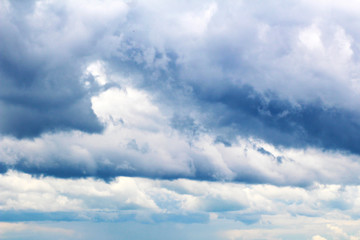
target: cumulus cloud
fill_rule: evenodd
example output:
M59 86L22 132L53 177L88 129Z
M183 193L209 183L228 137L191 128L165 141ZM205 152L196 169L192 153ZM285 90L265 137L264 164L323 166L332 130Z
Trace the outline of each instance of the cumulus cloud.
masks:
M87 132L100 132L102 128L91 108L89 91L83 87L80 81L85 67L95 52L91 46L102 36L99 30L106 31L105 27L112 21L119 22L126 13L127 9L126 4L119 2L109 2L110 5L103 5L95 1L91 4L80 2L74 5L70 2L42 1L32 1L26 4L19 4L2 0L0 32L4 38L1 47L1 67L0 71L1 81L0 102L2 118L0 122L0 131L4 134L12 135L20 138L37 136L44 132L76 129ZM96 81L99 77L94 77Z
M2 193L0 209L3 213L1 219L6 220L12 217L7 212L19 212L14 215L19 220L27 220L27 214L45 213L41 219L54 219L57 213L64 218L90 220L94 218L110 221L121 218L127 215L130 219L148 216L148 221L161 221L165 218L182 221L182 217L188 216L187 221L198 214L203 214L203 221L219 219L231 219L249 223L255 223L267 216L271 216L275 214L288 214L306 216L335 218L340 209L342 218L350 217L358 218L359 214L357 200L360 195L359 186L323 185L317 184L309 188L279 187L271 185L251 185L236 183L226 183L189 180L185 179L171 180L154 180L142 178L124 177L119 177L108 183L90 178L86 179L59 179L51 177L36 178L24 173L11 171L1 177L1 189ZM329 220L324 226L336 234L345 235L343 230Z
M322 148L341 149L358 153L358 148L352 143L357 142L357 134L350 133L359 131L357 104L357 51L355 43L357 35L346 22L336 23L316 7L313 11L310 6L303 2L299 4L288 3L287 14L282 7L276 8L277 15L264 14L265 9L274 9L274 6L259 6L249 3L236 3L229 1L227 2L197 6L191 11L181 4L175 9L168 6L167 13L161 14L158 5L151 6L142 3L138 5L158 13L164 21L156 21L151 14L144 14L141 19L134 18L141 35L132 36L131 40L140 48L140 55L144 59L139 62L145 63L147 48L157 47L159 59L165 55L169 57L168 67L165 73L158 68L152 71L148 70L147 83L142 83L152 90L162 88L163 100L169 104L173 101L168 98L177 98L173 106L179 108L178 102L184 101L184 96L191 98L191 104L196 104L206 116L201 120L208 129L219 129L229 127L239 135L252 135L280 145L301 146L317 146ZM204 17L208 23L201 35L193 34L191 39L188 32L179 27L177 32L171 31L162 31L171 25L182 23L184 17L195 11L199 17L216 5L209 21ZM150 32L143 30L140 20L144 19L154 24L154 29ZM287 16L287 25L280 25L282 20L279 16ZM301 16L294 13L303 8ZM164 47L169 50L163 52Z
M51 177L34 178L27 174L12 171L0 176L0 188L3 193L0 198L1 221L80 221L121 222L125 224L129 222L137 222L150 224L199 223L212 225L222 239L256 239L260 238L273 239L285 239L291 237L322 239L318 236L328 239L339 237L343 239L357 239L358 235L359 214L357 200L360 195L359 186L323 185L317 184L308 189L287 187L278 187L270 185L254 185L234 183L198 181L184 179L172 180L157 180L129 177L118 177L113 181L109 183L93 179L59 179ZM21 223L19 226L15 224L2 228L4 232L37 230L30 225ZM70 234L75 229L69 228L55 230L59 233ZM39 228L40 232L48 229Z
M2 0L0 6L0 34L3 38L0 50L0 176L3 180L0 204L3 219L82 220L164 222L168 221L183 222L239 221L247 225L279 220L279 214L321 219L321 231L317 232L310 224L302 229L308 239L331 239L330 231L340 238L356 239L356 232L341 221L326 221L340 215L345 218L358 219L360 131L359 92L359 61L358 4L354 1L280 1L263 3L236 1L167 2L162 0L148 1L32 1L22 4L12 1ZM277 224L287 228L259 230L263 227L241 230L234 227L222 235L232 240L242 237L276 239L300 233L282 221Z
M234 135L253 136L277 145L297 147L312 146L328 149L338 149L359 153L357 144L359 128L357 104L358 100L358 51L356 43L359 36L344 16L348 12L352 17L355 13L344 5L336 11L331 3L315 5L306 1L284 3L274 6L270 3L259 6L253 3L236 3L232 1L192 3L136 2L107 1L103 4L95 0L89 3L79 2L34 1L24 5L3 1L1 30L4 36L1 74L2 78L1 109L2 113L1 132L19 137L33 137L45 132L74 129L87 132L100 132L102 127L91 108L90 98L110 82L105 76L106 71L116 74L140 76L133 82L139 87L147 89L167 108L177 108L178 116L199 110L204 117L197 120L208 130L220 132L230 138ZM326 11L334 10L336 18L330 18ZM273 14L263 12L269 8L274 9ZM283 5L288 6L285 14ZM299 15L297 9L305 14ZM287 24L281 24L286 18Z
M12 169L36 175L54 176L64 178L93 177L110 180L118 176L137 176L168 179L185 178L204 180L215 180L236 181L252 183L269 183L279 185L287 185L308 186L315 182L341 184L359 184L357 173L360 167L357 155L336 151L324 151L314 148L301 149L293 148L280 148L275 145L265 142L259 139L234 136L230 138L223 132L209 131L201 122L201 113L196 112L186 117L180 112L166 110L148 92L123 83L121 88L115 86L107 88L91 98L93 112L105 127L103 134L89 134L76 131L65 133L57 133L45 134L40 138L19 140L7 137L2 137L0 151L2 168L3 172ZM104 79L108 80L117 77L104 75Z

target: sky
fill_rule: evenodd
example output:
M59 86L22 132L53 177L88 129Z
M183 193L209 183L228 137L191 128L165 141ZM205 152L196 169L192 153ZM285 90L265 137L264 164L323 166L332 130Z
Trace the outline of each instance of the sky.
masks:
M356 0L277 0L265 1L235 0L170 1L162 0L35 0L21 1L0 0L0 239L108 240L163 240L167 239L226 240L280 240L284 239L335 240L360 240L360 31L360 3Z

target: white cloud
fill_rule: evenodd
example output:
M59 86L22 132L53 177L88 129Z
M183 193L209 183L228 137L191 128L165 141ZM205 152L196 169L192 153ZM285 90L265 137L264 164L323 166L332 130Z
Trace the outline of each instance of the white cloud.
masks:
M193 35L192 37L197 35L201 35L205 32L212 17L216 12L217 10L217 4L213 1L203 12L197 13L188 12L181 16L180 19L180 28L183 32L187 32L191 35Z
M357 174L360 170L359 157L338 151L327 152L314 148L301 149L285 148L279 148L258 139L246 139L239 136L229 147L220 142L216 142L216 137L210 132L201 131L189 141L189 137L172 128L169 116L176 114L176 109L169 112L153 101L149 92L125 85L121 88L110 88L92 97L92 107L96 115L105 125L105 131L101 134L89 134L77 132L45 134L33 140L18 140L7 137L0 139L0 155L3 162L10 167L20 164L24 164L35 172L50 168L53 175L61 173L57 166L67 166L74 169L78 175L91 176L98 176L101 171L113 171L117 174L160 177L190 177L231 181L235 180L249 182L264 182L283 185L309 185L315 182L327 184L358 184L360 180ZM106 75L109 79L114 78Z
M300 216L292 217L288 215L278 215L274 216L266 216L262 217L262 225L254 224L253 226L245 227L242 229L235 229L224 231L220 233L223 238L231 240L242 239L247 239L251 240L260 239L291 239L295 238L304 239L320 240L333 239L356 239L356 236L351 236L347 233L342 232L343 236L335 235L329 231L328 225L334 224L335 223L347 228L349 233L357 231L356 225L359 224L359 220L337 219L330 219L325 216L323 217L314 217Z
M84 74L88 74L92 75L96 82L100 85L104 85L107 83L106 74L105 70L104 63L100 61L95 61L97 62L91 63L86 69L86 73ZM87 83L89 84L88 81Z
M356 240L360 239L360 237L358 236L354 236L350 235L343 230L343 229L338 226L330 224L326 224L327 228L331 230L334 234L334 238L340 237L340 238L352 240Z
M327 239L319 235L316 235L312 237L312 240L325 240Z
M321 38L321 33L317 26L315 25L313 25L306 29L305 29L299 33L299 39L302 44L307 48L310 50L314 51L315 50L323 50L323 46Z
M289 220L282 220L276 216L286 215L290 213L294 216L307 215L326 218L325 222L321 223L324 228L330 229L336 234L344 236L344 231L340 228L344 223L337 221L333 224L334 220L339 218L346 219L360 214L355 203L360 196L360 186L352 186L342 187L338 185L315 185L308 189L292 187L278 187L271 185L251 185L236 183L196 181L183 179L173 180L156 180L128 177L119 177L108 183L90 178L84 179L58 179L50 177L35 178L27 174L10 171L4 175L0 176L0 187L2 194L0 198L0 209L4 211L15 210L19 211L62 212L72 211L79 216L88 216L91 220L92 212L103 213L105 219L117 217L122 213L132 209L137 215L162 213L166 214L211 213L216 212L218 217L210 219L230 219L237 218L246 222L246 216L257 218L261 217L261 222L269 221L269 216L275 216L271 220L272 224L284 225ZM350 219L346 224L352 227L356 226L355 221L352 226ZM348 237L356 235L347 234ZM311 221L311 217L306 220Z
M157 107L151 103L150 97L145 92L129 87L127 87L122 89L112 88L103 92L98 96L94 96L92 99L92 107L98 118L105 122L109 122L113 121L114 124L119 123L117 124L123 123L127 127L140 129L144 128L157 130L161 124L166 124L165 120Z

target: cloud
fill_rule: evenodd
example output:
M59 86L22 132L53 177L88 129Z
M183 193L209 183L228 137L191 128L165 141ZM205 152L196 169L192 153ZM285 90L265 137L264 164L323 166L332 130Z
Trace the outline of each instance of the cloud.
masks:
M359 215L359 131L359 61L358 4L354 1L316 1L284 1L263 3L231 1L167 2L162 0L148 1L29 1L24 4L3 0L0 5L0 35L4 36L0 49L0 171L1 185L0 209L2 221L63 221L138 222L150 224L217 223L219 236L231 239L248 238L287 239L293 236L308 239L355 238ZM293 228L303 221L307 221L302 229Z
M325 240L327 239L319 235L316 235L312 237L312 240Z
M235 123L230 133L225 127L220 131L209 131L202 122L201 113L193 111L188 117L181 112L164 108L146 91L122 84L121 88L114 86L105 89L91 98L93 112L105 127L103 134L91 134L80 132L57 133L43 134L40 138L19 140L7 137L1 139L0 153L3 172L13 169L39 176L53 176L63 178L73 178L96 177L108 181L119 176L135 176L166 179L186 178L199 180L234 181L252 183L267 183L281 185L309 186L315 182L339 184L358 184L357 172L360 166L357 162L358 156L338 151L325 151L315 148L300 149L296 148L280 148L275 144L268 143L256 138L247 138L234 135ZM124 80L115 76L104 74L106 81L117 79Z
M355 144L357 135L351 133L359 132L359 122L356 114L346 110L332 107L325 107L322 102L308 104L304 103L293 106L289 101L283 100L272 94L262 95L255 91L250 86L244 87L229 86L225 90L214 92L207 89L196 91L196 96L202 100L204 112L213 105L212 112L207 113L206 127L218 129L225 128L231 126L231 133L246 136L254 136L276 145L291 147L303 147L312 146L327 149L337 149L346 150L357 154L359 150Z
M344 232L344 236L335 235L331 232L327 226L329 219L298 216L295 218L290 218L287 216L272 216L263 218L264 221L262 227L254 226L248 228L227 230L219 233L225 239L233 240L238 239L295 239L293 238L318 240L331 239L357 239L355 235L351 236ZM340 220L339 223L340 224L348 229L348 232L357 232L356 228L353 222L345 220Z
M90 99L110 83L120 83L106 78L106 73L138 76L133 83L138 88L146 89L165 109L178 108L176 118L185 119L189 112L195 112L203 118L194 119L200 128L227 136L227 142L237 136L252 136L280 146L304 148L309 146L327 149L339 149L359 154L357 145L359 128L357 104L358 100L357 42L358 36L351 24L344 17L345 13L354 14L348 6L337 3L315 5L306 1L287 3L289 10L285 13L281 5L270 4L261 6L252 3L216 2L188 3L193 7L182 3L166 4L160 0L152 3L108 1L104 5L95 0L89 3L55 2L31 2L26 6L4 1L1 30L6 37L3 44L1 104L2 118L0 129L1 133L19 137L35 137L45 132L68 131L73 129L91 133L100 133L103 129L92 109ZM323 9L335 10L335 18L330 18ZM269 8L274 9L274 14L263 12ZM302 16L294 9L302 9ZM333 9L335 5L342 6L337 10Z
M160 3L149 5L140 1L136 7L131 9L134 35L124 31L122 36L125 41L119 42L120 48L113 52L113 57L106 59L113 68L119 71L132 72L143 75L143 80L137 81L138 87L145 88L163 105L168 108L176 108L178 113L175 118L184 118L181 114L187 117L189 112L201 111L202 118L196 120L199 126L209 131L220 132L232 136L225 129L233 135L253 136L280 146L303 147L313 146L325 149L337 149L358 153L356 143L359 129L358 114L356 105L358 94L357 86L356 57L357 51L354 43L358 37L347 22L335 22L318 9L311 10L305 1L299 4L291 3L291 11L296 12L295 7L303 8L306 13L302 15L285 13L280 7L275 10L287 15L288 24L281 25L281 19L274 15L264 13L264 7L243 3L238 5L231 1L222 3L205 3L197 6L191 11L185 6L179 3L175 8L165 4L160 8ZM200 35L179 27L175 33L170 26L184 24L194 13L206 23ZM144 28L142 21L151 22L152 32ZM152 15L156 13L164 21L158 21ZM143 14L141 9L147 9L152 14ZM117 59L117 64L113 64L113 58ZM205 16L207 11L212 14ZM161 11L165 7L168 11Z
M2 54L0 60L2 66L0 70L1 81L0 102L2 118L0 122L0 132L20 138L27 137L35 137L44 132L55 132L61 130L70 130L75 129L87 132L101 132L102 127L92 110L90 100L91 93L81 84L84 67L90 61L85 59L93 54L90 47L99 36L99 30L116 17L117 22L120 16L126 14L126 5L120 2L107 5L113 11L109 11L95 1L91 4L77 3L81 8L66 2L61 3L52 1L47 2L41 1L35 1L22 5L7 1L3 1L4 5L1 9L1 20L0 31L4 38L1 48Z
M344 239L356 240L360 238L356 236L352 236L348 234L341 228L337 226L330 224L327 225L327 226L335 235L336 236L340 237Z
M124 229L125 225L129 231L134 227L141 230L147 226L162 232L161 227L170 228L174 225L187 229L191 228L192 234L199 234L199 239L211 231L212 239L253 239L264 238L268 239L309 238L319 235L326 239L341 237L345 239L355 239L358 235L359 216L357 200L360 196L359 186L324 185L318 184L308 188L281 187L265 184L254 185L237 183L198 181L185 179L171 180L159 180L131 177L119 177L108 183L90 178L84 179L61 179L50 177L35 178L23 173L10 171L0 177L0 187L2 194L0 198L0 220L7 222L10 227L1 228L3 236L11 236L17 233L31 235L34 231L42 236L63 235L62 239L85 239L92 230L94 234L100 234L102 227L106 229ZM333 201L343 201L349 206L345 209L332 205ZM81 223L86 225L80 228L74 227ZM95 221L97 228L89 227ZM48 223L54 229L47 230ZM43 226L36 229L36 225ZM119 227L113 228L113 224ZM131 236L137 236L135 232Z
M242 222L246 224L254 224L266 222L264 218L281 215L300 216L311 218L327 218L326 222L321 225L337 234L343 234L338 226L342 226L341 222L333 221L339 218L343 219L352 218L357 219L359 215L357 200L360 195L359 186L324 185L318 184L307 189L296 187L279 187L265 184L253 185L235 183L198 181L182 179L174 180L154 180L142 178L126 177L119 177L108 183L90 178L84 179L59 179L51 177L36 178L24 173L11 171L6 174L0 176L2 196L0 199L1 221L43 221L47 220L58 221L74 221L78 220L93 221L130 221L134 220L142 222L205 222L222 219ZM281 224L285 223L281 220L277 220ZM333 205L335 201L339 205Z
M310 11L308 5L291 3L291 11L295 11L295 6L307 10L304 14L285 14L289 23L283 26L278 22L282 20L272 14L256 15L264 12L264 8L245 3L237 5L232 2L219 4L200 40L190 44L186 34L153 30L164 38L165 43L152 38L148 39L132 39L146 45L167 45L169 55L175 55L174 64L169 64L170 72L157 79L150 77L152 86L156 80L156 89L163 84L164 88L173 83L165 79L176 79L170 94L164 90L164 101L171 103L168 99L174 96L174 92L178 92L193 99L192 104L198 104L205 116L201 121L211 130L228 127L239 135L252 135L280 145L288 145L298 147L315 146L327 149L342 149L357 153L359 149L353 144L358 134L340 134L346 131L359 132L358 111L356 110L357 94L355 76L359 73L354 72L356 63L354 42L357 38L346 23L335 23L320 11ZM167 29L169 21L155 22L156 29ZM181 13L170 17L163 13L163 19L181 20ZM178 108L178 102L184 99L180 96L173 106ZM152 16L145 16L149 22L153 21ZM284 13L282 7L275 10ZM179 36L180 40L175 40L174 35ZM239 14L233 14L234 8ZM339 127L343 129L337 133Z

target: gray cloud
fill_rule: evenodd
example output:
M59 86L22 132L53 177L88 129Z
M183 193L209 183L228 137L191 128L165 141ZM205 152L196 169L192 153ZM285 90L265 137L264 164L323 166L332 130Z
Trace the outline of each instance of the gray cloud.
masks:
M199 239L271 239L292 238L307 239L356 238L359 224L360 118L360 61L359 4L356 0L342 1L281 0L259 3L255 1L148 1L82 0L20 1L0 0L0 222L0 238L63 239L116 238L141 239L158 238Z
M359 35L344 15L358 17L347 5L327 5L326 9L335 11L335 18L331 18L321 7L307 1L272 3L262 6L252 3L230 1L193 3L135 2L109 1L104 4L97 2L33 2L23 5L5 1L1 8L0 34L4 37L1 46L0 67L0 133L18 138L32 138L35 144L54 145L48 148L18 149L15 144L32 145L25 141L10 144L11 154L3 149L2 172L12 168L36 175L49 175L66 178L94 176L108 180L120 175L171 179L181 177L206 180L233 180L256 183L307 185L314 181L327 182L358 182L341 172L329 177L324 172L316 177L316 169L297 159L287 156L289 149L307 153L315 148L333 163L333 156L341 155L350 167L360 150L358 145L360 128L358 104L359 100L358 41ZM296 168L299 164L303 170L298 178L291 178L287 168ZM249 159L264 159L269 167L264 170ZM231 154L244 140L248 145L241 149L240 157ZM104 68L89 72L89 66L95 63ZM263 142L274 147L274 152L263 148ZM134 89L133 95L124 96L124 91ZM247 152L258 152L249 158ZM70 141L73 136L80 142ZM68 131L70 135L63 135L62 131ZM151 98L151 104L147 104L147 98ZM286 12L281 4L288 6ZM170 143L178 148L166 146ZM278 175L270 173L275 169Z
M138 81L137 86L146 89L159 99L159 103L175 109L176 113L173 118L173 126L187 134L195 131L194 125L188 115L197 111L202 113L204 118L196 119L196 130L213 131L219 135L227 135L228 141L239 135L243 136L259 138L279 146L303 148L308 146L334 150L342 150L359 154L357 143L359 134L358 87L358 49L356 41L360 38L348 22L342 17L349 9L345 6L336 11L332 5L324 6L335 11L337 18L333 18L308 2L281 2L289 8L271 6L258 6L251 3L236 4L230 1L221 3L203 3L190 10L185 5L179 4L176 9L170 6L164 5L168 11L163 13L158 12L157 5L151 6L141 2L131 10L130 18L134 32L122 31L124 39L108 61L115 70L127 72L131 71L143 74L143 80ZM156 20L153 14L141 14L145 7L163 21ZM144 27L145 20L152 25L151 29ZM275 9L272 13L267 12L268 8ZM176 32L170 27L176 25ZM300 8L303 14L297 14Z
M87 132L101 132L103 127L98 121L92 110L90 101L91 93L83 84L84 69L91 58L91 55L96 54L92 46L101 35L101 21L96 25L90 27L91 17L102 17L101 9L91 9L92 5L84 8L74 16L69 14L75 6L68 5L68 3L47 3L39 1L22 4L4 1L1 11L1 19L0 30L2 37L0 64L0 81L2 87L0 91L0 99L2 120L0 122L0 132L21 138L26 137L35 137L44 132L75 129ZM112 9L120 14L127 10L119 4Z

